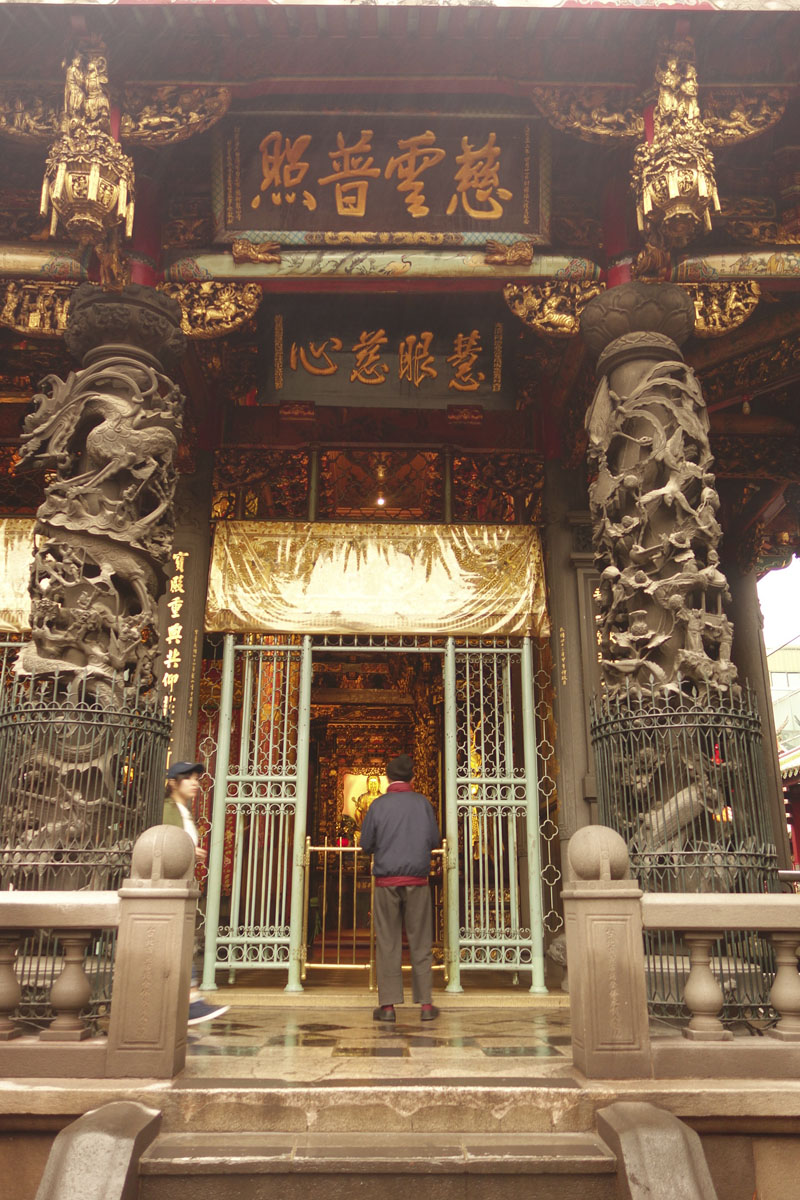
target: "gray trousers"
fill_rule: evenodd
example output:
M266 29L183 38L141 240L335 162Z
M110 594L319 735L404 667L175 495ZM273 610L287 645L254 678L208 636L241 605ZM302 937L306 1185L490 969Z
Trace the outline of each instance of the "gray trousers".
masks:
M414 1003L430 1004L432 1000L432 923L430 894L428 885L393 887L374 887L374 918L377 947L377 980L380 1005L403 1004L402 955L402 930L404 922L409 947L412 969L412 991Z

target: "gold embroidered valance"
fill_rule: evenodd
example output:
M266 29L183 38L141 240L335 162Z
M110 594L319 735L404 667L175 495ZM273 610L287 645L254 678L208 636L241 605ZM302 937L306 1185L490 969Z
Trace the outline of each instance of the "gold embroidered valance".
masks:
M529 527L452 525L373 525L240 522L219 522L215 533L207 602L206 629L219 632L382 633L545 636L548 632L541 548L537 531Z

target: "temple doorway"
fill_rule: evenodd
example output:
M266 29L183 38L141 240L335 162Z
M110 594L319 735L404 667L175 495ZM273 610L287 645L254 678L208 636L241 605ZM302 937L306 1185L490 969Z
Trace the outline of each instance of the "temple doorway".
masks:
M435 914L435 957L449 990L461 990L461 970L515 971L537 992L544 991L544 937L560 925L556 904L555 801L546 671L536 669L531 638L387 635L226 635L222 638L214 770L214 818L207 893L204 987L236 981L242 972L275 968L288 972L288 990L295 991L320 967L345 969L365 983L372 959L370 865L358 844L360 825L371 801L386 787L385 762L399 751L413 754L416 786L433 803L446 843L430 864Z

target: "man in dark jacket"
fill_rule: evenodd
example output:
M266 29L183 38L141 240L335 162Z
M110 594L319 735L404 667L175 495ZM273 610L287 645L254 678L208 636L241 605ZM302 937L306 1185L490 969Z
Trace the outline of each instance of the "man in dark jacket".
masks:
M374 916L377 945L377 971L379 1006L373 1013L374 1020L392 1022L396 1021L395 1004L403 1004L402 957L402 929L404 921L411 959L413 1001L421 1004L421 1020L433 1020L440 1012L432 1002L432 916L428 881L431 852L441 841L438 825L430 801L412 789L413 762L406 753L390 760L387 767L388 789L370 805L363 822L360 839L361 849L373 854L373 873L375 877Z

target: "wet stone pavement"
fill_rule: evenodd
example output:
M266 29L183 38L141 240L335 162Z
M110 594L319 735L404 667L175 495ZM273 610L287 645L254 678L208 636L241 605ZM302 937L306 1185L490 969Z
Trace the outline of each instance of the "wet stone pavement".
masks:
M501 1075L512 1078L543 1077L553 1080L570 1075L572 1065L567 998L515 997L512 1005L507 994L498 997L436 996L441 1015L433 1022L421 1022L417 1006L398 1007L395 1025L376 1022L371 1018L375 997L354 991L352 997L337 996L329 1005L317 994L311 1003L304 997L273 998L268 1004L253 1003L253 998L237 998L222 1018L190 1029L185 1077L266 1078L302 1083L368 1079L489 1080ZM229 1003L222 992L213 999Z

